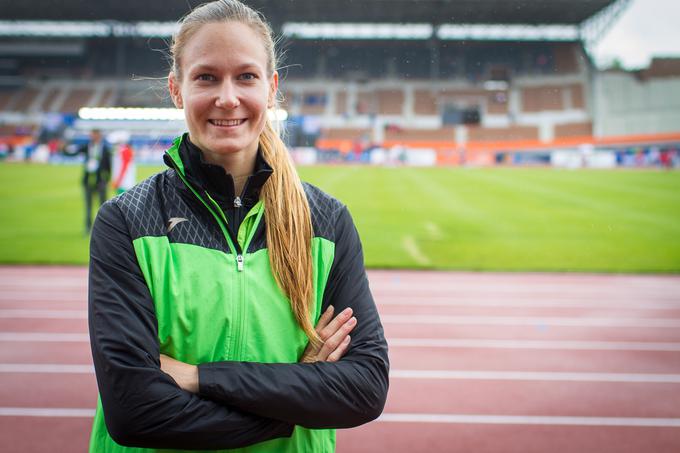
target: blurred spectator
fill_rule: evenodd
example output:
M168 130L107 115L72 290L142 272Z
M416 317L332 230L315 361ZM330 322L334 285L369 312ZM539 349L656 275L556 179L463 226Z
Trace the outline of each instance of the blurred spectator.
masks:
M136 179L136 168L134 162L134 151L128 142L124 142L120 146L113 162L113 172L114 176L113 189L119 194L124 192L134 186Z
M99 198L99 205L103 204L107 198L107 186L110 180L111 174L111 149L104 141L102 137L101 131L96 129L91 131L90 142L80 147L74 152L63 151L65 154L70 155L83 154L84 158L83 177L82 182L84 190L85 204L85 233L89 234L92 224L92 201L96 192Z

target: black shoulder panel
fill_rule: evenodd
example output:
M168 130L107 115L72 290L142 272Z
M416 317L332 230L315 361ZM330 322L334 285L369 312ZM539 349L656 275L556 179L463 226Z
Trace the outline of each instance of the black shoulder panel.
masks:
M126 219L132 239L147 236L167 236L170 242L190 244L225 252L229 252L226 240L212 215L183 184L174 170L166 170L145 180L130 190L117 197L115 201Z
M132 240L146 236L165 236L164 228L165 220L161 208L158 195L159 187L162 183L162 173L151 176L131 189L116 197L114 200L125 218L130 234Z
M304 182L303 186L309 203L313 228L315 237L322 237L335 243L335 233L337 217L344 205L339 201L314 185Z

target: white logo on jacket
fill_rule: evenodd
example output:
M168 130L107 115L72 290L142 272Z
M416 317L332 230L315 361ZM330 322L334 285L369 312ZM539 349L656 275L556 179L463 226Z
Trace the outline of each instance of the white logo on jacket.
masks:
M170 218L168 222L167 233L170 233L171 230L180 223L183 222L188 221L188 219L179 217L172 217L174 218Z

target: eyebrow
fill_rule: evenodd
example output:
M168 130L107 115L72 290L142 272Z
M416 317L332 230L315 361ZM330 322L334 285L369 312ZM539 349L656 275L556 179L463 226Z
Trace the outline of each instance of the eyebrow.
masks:
M207 64L200 64L191 68L191 72L196 73L194 72L202 71L215 72L221 70L218 66ZM263 69L255 63L244 63L236 66L236 71L253 70L261 71Z

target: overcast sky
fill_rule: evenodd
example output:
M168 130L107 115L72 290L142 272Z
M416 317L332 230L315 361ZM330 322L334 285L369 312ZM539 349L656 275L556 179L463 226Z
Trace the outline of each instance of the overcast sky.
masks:
M599 66L606 65L615 58L619 59L627 69L636 69L648 66L652 56L673 56L680 57L680 0L634 0L628 8L602 38L594 49L594 57Z

